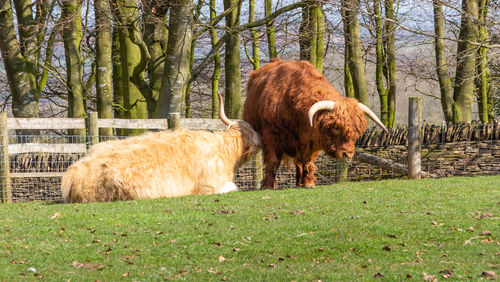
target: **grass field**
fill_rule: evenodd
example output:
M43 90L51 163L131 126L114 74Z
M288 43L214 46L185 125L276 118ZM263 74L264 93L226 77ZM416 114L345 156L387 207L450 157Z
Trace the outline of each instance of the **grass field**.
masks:
M161 280L165 279L233 281L266 280L291 281L376 280L430 279L431 275L441 280L445 277L460 279L489 279L500 273L500 176L490 177L406 180L349 183L306 189L270 190L142 201L82 204L55 204L39 202L7 204L0 205L0 281L23 280L120 280Z

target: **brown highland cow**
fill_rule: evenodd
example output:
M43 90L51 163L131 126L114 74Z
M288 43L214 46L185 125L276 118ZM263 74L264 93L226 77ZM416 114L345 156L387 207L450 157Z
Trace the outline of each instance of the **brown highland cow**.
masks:
M276 188L276 172L282 160L286 154L292 158L296 167L296 186L314 187L316 180L314 174L316 167L314 163L318 153L322 151L331 156L338 159L351 159L355 151L355 142L365 129L367 125L365 114L380 126L387 132L386 128L373 112L355 99L343 97L336 90L316 68L306 61L284 61L280 59L274 59L268 64L253 72L248 80L247 95L243 113L243 120L247 121L260 135L262 144L265 168L265 173L262 183L262 188Z

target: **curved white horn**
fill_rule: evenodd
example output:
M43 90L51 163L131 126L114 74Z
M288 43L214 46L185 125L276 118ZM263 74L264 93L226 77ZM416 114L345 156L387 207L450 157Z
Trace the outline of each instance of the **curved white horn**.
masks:
M311 127L313 127L313 118L316 113L317 112L321 110L327 110L331 111L334 109L335 103L334 101L328 100L325 100L317 102L311 106L308 112L308 116Z
M223 100L221 93L218 91L219 107L219 115L221 120L224 124L228 126L233 124L235 122L231 122L227 117L224 111L224 107Z
M372 110L365 105L361 103L358 103L359 106L362 111L378 125L388 134L389 134L389 132L387 128L385 126L375 114Z

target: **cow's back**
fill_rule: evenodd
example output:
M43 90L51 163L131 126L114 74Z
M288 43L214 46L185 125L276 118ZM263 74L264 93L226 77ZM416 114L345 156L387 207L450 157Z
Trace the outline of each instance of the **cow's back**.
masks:
M243 119L252 125L257 132L261 133L263 127L273 126L282 129L290 129L294 130L307 125L307 112L310 106L316 102L322 100L336 100L341 96L319 71L307 61L284 61L276 59L252 73L248 81L247 88L247 97L244 108L243 115Z

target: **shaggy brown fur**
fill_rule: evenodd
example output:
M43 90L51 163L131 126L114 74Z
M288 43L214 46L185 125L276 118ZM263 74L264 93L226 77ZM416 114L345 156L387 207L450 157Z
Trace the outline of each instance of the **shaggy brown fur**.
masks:
M320 150L335 158L351 158L354 153L355 142L365 129L367 124L363 112L359 107L356 99L342 97L328 81L308 61L283 61L279 59L274 59L268 64L253 72L248 81L247 89L248 93L243 112L243 119L249 123L260 135L263 149L265 168L265 174L262 184L262 188L276 188L275 178L277 169L284 154L291 156L294 160L296 168L296 180L298 186L314 187L316 179L314 175L316 168L314 162ZM314 117L314 127L310 126L308 119L308 110L315 103L324 100L336 101L335 109L331 111L320 111Z

